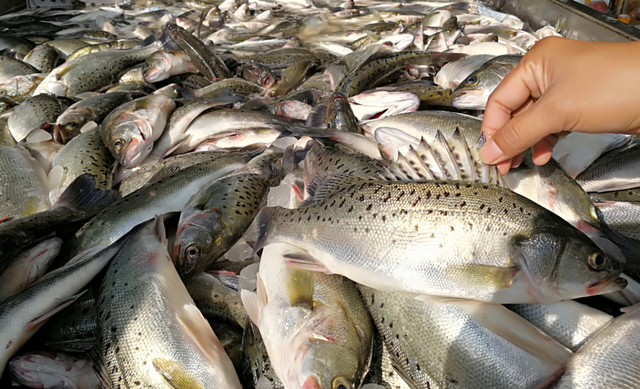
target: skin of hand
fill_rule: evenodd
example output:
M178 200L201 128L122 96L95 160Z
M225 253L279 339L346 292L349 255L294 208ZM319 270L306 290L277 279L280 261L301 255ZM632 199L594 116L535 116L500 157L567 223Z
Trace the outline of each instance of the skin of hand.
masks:
M512 167L518 166L522 159L522 152L533 145L534 161L538 166L548 162L559 136L571 132L640 134L640 42L612 43L581 41L555 37L549 37L540 41L523 57L521 61L504 79L491 95L486 106L482 129L488 140L480 151L480 157L487 164L497 164L503 176Z

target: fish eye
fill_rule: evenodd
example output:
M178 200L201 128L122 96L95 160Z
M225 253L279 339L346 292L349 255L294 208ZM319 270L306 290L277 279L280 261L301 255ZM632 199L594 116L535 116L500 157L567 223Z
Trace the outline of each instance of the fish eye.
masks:
M199 257L200 251L197 245L191 245L187 247L186 252L187 258L191 260L195 260Z
M327 128L331 128L331 123L327 123Z
M69 122L65 124L65 127L72 128L76 128L76 123L73 122Z
M114 144L114 145L116 149L120 149L123 145L123 143L124 143L122 139L117 139Z
M332 389L352 389L352 388L349 382L343 377L335 377L333 380L332 385Z
M607 266L608 261L606 257L602 254L597 252L591 254L588 259L588 263L590 267L596 270L600 270Z
M478 78L475 76L469 76L471 77L467 78L466 83L467 85L471 85L472 86L477 85L478 81Z
M0 90L0 96L4 96L5 95L5 91L4 90Z

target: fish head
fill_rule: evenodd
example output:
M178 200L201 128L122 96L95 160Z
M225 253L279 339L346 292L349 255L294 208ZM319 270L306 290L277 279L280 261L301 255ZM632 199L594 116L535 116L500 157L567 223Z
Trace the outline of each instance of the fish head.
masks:
M194 212L185 218L181 217L174 242L172 252L172 258L178 267L181 276L186 277L194 273L194 270L200 269L212 262L212 253L220 236L219 232L223 226L218 211L214 210L211 212Z
M257 64L248 64L241 67L239 71L242 78L246 79L245 80L254 82L264 88L268 89L272 88L275 84L276 79L271 71L267 68L261 65Z
M149 122L135 113L125 113L115 122L107 132L105 145L107 146L118 163L126 168L134 168L150 154L153 146L153 141L144 134L150 134L152 130Z
M328 129L332 131L360 133L359 121L354 114L347 98L344 94L337 92L331 98L327 110L327 116L326 120Z
M53 139L60 144L65 144L74 137L80 134L82 128L85 124L93 119L93 114L89 109L85 107L74 109L68 111L59 117L53 129Z
M170 59L171 54L163 51L158 51L150 56L146 61L148 68L144 74L144 78L146 82L152 83L160 81L166 79L170 74L172 64L171 57Z
M68 88L65 84L63 80L59 80L55 78L51 79L46 79L41 82L38 86L34 92L34 96L38 94L48 94L56 96L66 96Z
M618 291L626 286L626 281L618 276L622 273L622 266L619 261L602 250L584 234L571 226L567 223L563 228L546 228L542 231L535 232L528 237L515 244L519 255L520 266L526 276L530 292L540 302L549 302L601 294Z
M452 94L452 105L459 109L484 109L490 95L497 87L502 80L515 65L511 64L507 64L493 63L490 61L472 73L458 85Z

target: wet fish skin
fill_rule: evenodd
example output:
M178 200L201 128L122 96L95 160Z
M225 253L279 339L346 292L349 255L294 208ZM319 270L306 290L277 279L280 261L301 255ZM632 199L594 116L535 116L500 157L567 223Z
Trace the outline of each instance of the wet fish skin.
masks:
M298 62L305 61L320 63L318 56L307 49L292 47L287 47L276 49L263 53L255 53L237 58L237 62L241 64L248 64L257 63L267 67L273 70L282 70Z
M4 56L0 56L0 82L4 82L16 76L38 73L37 69L27 63L11 57Z
M586 192L607 192L635 188L639 186L640 178L637 172L640 165L640 158L638 158L638 152L640 149L640 142L634 141L621 148L612 150L603 155L584 171L577 176L576 180Z
M0 146L0 183L2 190L0 194L0 212L3 216L16 217L48 209L50 206L47 195L48 187L48 180L43 168L24 148L18 147Z
M339 276L291 269L287 266L282 255L291 247L285 244L274 244L265 248L260 263L257 294L242 289L241 297L252 321L257 324L276 373L286 388L300 388L359 387L368 369L373 333L373 325L355 285L347 279Z
M67 187L79 176L85 173L89 173L95 177L97 189L111 189L114 164L115 160L104 144L96 127L81 134L74 138L61 150L55 156L52 163L52 167L61 166L64 172L59 188L63 189Z
M326 127L334 131L358 133L362 133L361 132L358 120L354 114L348 99L345 95L339 92L337 92L332 95L327 108Z
M426 64L438 66L456 59L462 58L465 55L450 53L441 54L439 53L423 53L401 52L387 57L379 58L367 61L349 73L343 82L340 91L348 97L354 96L366 90L374 87L389 75L402 66L419 64L424 65Z
M613 320L613 317L594 308L581 304L577 302L568 300L549 304L526 304L506 305L506 307L519 315L537 327L545 333L565 346L576 353L589 339Z
M99 380L93 369L93 365L87 354L71 354L59 352L41 351L37 351L17 356L11 359L8 366L12 378L22 384L32 387L41 387L50 388L59 385L63 387L72 387L78 389L94 389L100 385Z
M640 361L637 352L640 340L638 328L640 311L636 305L623 315L617 318L583 346L577 354L568 361L566 372L554 388L563 389L593 388L634 387L640 385L640 376L635 368Z
M279 185L284 176L280 161L283 153L273 149L269 149L250 161L244 168L219 179L213 182L193 197L181 212L179 225L173 248L173 259L178 264L182 278L187 278L201 272L218 259L240 239L255 217L262 206L266 204L270 187Z
M82 56L89 54L103 51L114 50L120 50L133 49L139 42L136 40L123 40L119 41L115 41L93 44L82 46L70 53L66 59L67 61L71 61Z
M596 204L604 219L613 230L626 237L640 241L640 232L638 228L640 221L640 202L610 201L606 201L608 202Z
M276 82L275 86L271 88L267 94L268 97L275 97L284 95L292 91L304 82L308 74L316 65L316 61L301 61L291 65L282 71L280 80Z
M13 112L9 118L8 123L10 129L16 141L21 141L27 137L31 131L44 127L48 127L50 123L54 123L59 115L61 114L63 109L60 102L53 96L44 94L32 97L20 104Z
M464 79L452 93L452 105L459 109L484 109L489 96L507 74L519 63L522 56L518 55L504 55L495 57L486 62L479 68L468 76L465 81Z
M284 389L283 384L277 376L274 370L260 332L255 324L250 321L248 321L243 334L243 350L246 356L244 369L250 377L245 379L250 382L243 382L244 387L258 387L262 385L267 388L274 389Z
M181 211L187 203L191 196L216 179L243 167L255 154L249 153L232 153L228 155L199 163L173 173L135 191L105 208L87 223L77 232L72 240L67 242L63 252L67 257L100 244L112 244L138 225L151 219L156 215Z
M152 53L163 48L163 44L159 40L141 48L125 50L115 50L91 53L67 62L54 69L35 90L34 95L45 93L61 96L74 96L85 91L93 91L113 83L121 72L131 66L143 61Z
M470 315L458 306L441 303L427 303L399 293L381 291L359 285L365 302L390 354L395 367L412 388L445 388L456 386L467 388L531 388L554 372L554 366L544 362L516 346L480 324Z
M8 97L17 102L22 102L28 99L38 85L46 76L45 74L34 73L29 75L17 76L6 81L0 85L0 96L4 97Z
M218 78L230 78L231 74L224 62L199 39L182 28L175 24L166 24L166 31L171 37L191 59L194 67L206 78L212 81Z
M79 39L55 39L43 43L54 48L59 52L60 58L65 59L75 51L83 47L90 46L90 44L86 42Z
M20 293L11 297L0 306L0 322L3 328L0 341L3 345L0 355L0 372L4 370L10 358L43 324L51 313L74 302L78 297L77 293L99 273L107 264L120 248L119 243L108 247L98 247L77 257L75 262L51 272Z
M58 51L51 46L47 45L38 45L28 53L23 60L25 62L32 66L42 73L47 73L51 72L56 65L59 57Z
M75 180L62 195L58 201L51 209L0 223L0 254L3 259L0 263L0 272L4 270L7 266L23 248L51 234L67 224L89 218L114 201L117 195L115 192L111 191L95 189L95 178L88 174L84 174Z
M315 190L320 194L302 208L291 210L278 207L262 209L257 218L259 235L255 250L275 242L287 242L308 251L303 257L293 257L292 261L304 267L345 275L357 282L383 290L426 295L446 296L500 303L550 302L619 290L627 283L618 277L623 267L617 260L606 255L582 233L557 216L538 205L508 190L491 185L451 182L399 182L343 177ZM409 263L403 259L408 256L416 259Z
M245 327L246 312L242 304L239 291L233 289L226 285L214 275L209 273L204 272L184 280L184 284L194 302L205 318L211 321L222 321L242 327ZM221 273L219 277L229 277L236 278L239 276Z
M107 115L116 108L132 99L131 94L124 92L112 92L86 98L72 105L68 108L57 118L53 131L53 138L58 143L65 144L79 134L83 126L90 121L94 121L96 124L100 125Z
M129 385L139 382L144 386L161 387L180 386L210 388L241 388L233 365L213 331L193 302L177 273L168 253L163 218L159 217L144 226L132 235L110 265L100 288L98 329L101 357L105 364L103 369L113 383ZM117 369L107 368L116 365Z
M0 304L8 298L20 292L43 276L59 252L62 242L60 238L49 238L20 253L2 273L0 276Z
M100 127L100 134L105 144L119 164L127 168L132 168L138 166L151 152L155 141L160 138L170 113L175 107L175 102L170 98L164 95L149 95L123 104L109 113L105 118Z
M276 78L272 70L263 65L254 63L255 64L246 64L239 67L237 71L238 75L244 79L255 83L259 86L263 88L269 89L275 84Z
M461 83L474 71L487 61L494 57L493 55L472 55L449 63L443 66L434 78L434 82L443 88L455 89Z
M588 194L594 203L604 203L609 201L622 202L640 202L640 188L630 188L632 189L617 191L597 193L599 192L589 192Z
M146 61L148 67L144 74L144 79L148 82L152 83L164 80L174 75L189 73L197 73L199 69L196 69L187 55L180 51L159 51L152 54Z

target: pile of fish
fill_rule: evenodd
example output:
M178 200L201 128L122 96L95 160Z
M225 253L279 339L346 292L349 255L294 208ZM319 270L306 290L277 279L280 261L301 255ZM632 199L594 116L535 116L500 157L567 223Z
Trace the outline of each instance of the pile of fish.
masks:
M0 17L0 371L2 387L59 388L284 388L288 389L425 388L591 388L640 387L640 223L640 139L624 135L571 134L560 141L549 164L535 166L530 151L506 177L479 160L481 116L489 94L539 39L562 34L550 25L534 32L526 23L483 2L379 2L368 0L247 0L132 0L112 6L82 10L39 9Z

